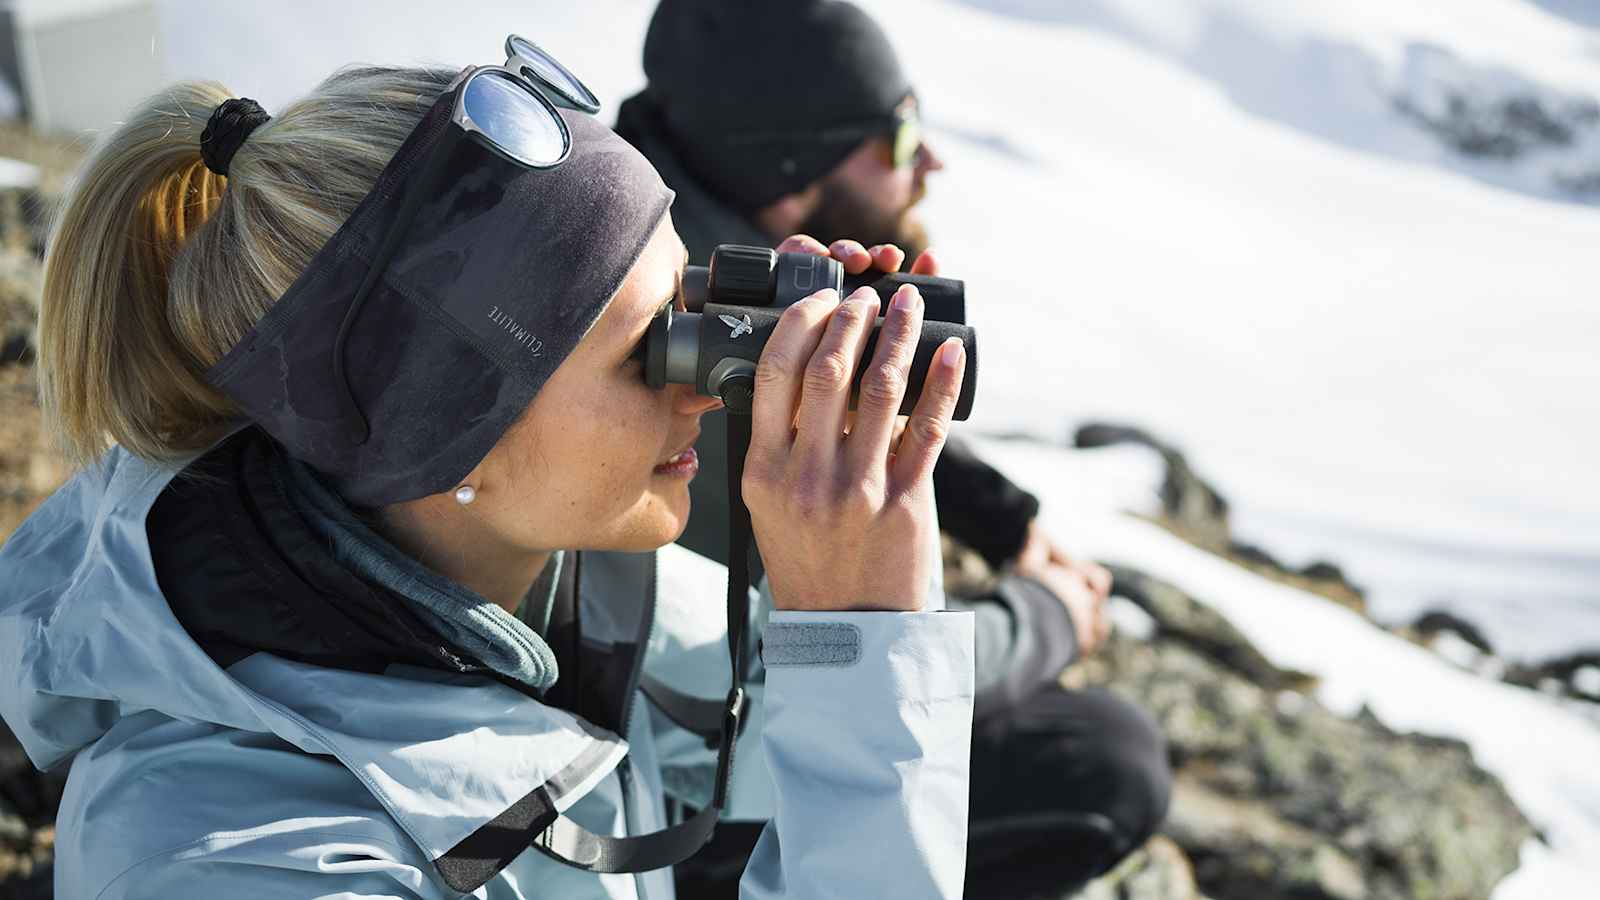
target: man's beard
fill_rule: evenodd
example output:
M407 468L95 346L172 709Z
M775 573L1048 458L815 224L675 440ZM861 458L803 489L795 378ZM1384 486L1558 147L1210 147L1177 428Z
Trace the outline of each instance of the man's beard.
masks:
M838 180L829 178L822 183L820 202L815 212L803 224L800 230L826 243L845 238L854 239L869 247L879 244L895 244L906 253L906 268L930 245L925 226L913 210L925 193L925 186L918 185L908 203L904 207L886 212L870 206L859 193L851 190Z

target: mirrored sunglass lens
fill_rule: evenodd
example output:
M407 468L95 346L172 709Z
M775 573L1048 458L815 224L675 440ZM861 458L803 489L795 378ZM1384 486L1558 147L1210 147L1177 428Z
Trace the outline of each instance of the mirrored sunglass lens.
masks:
M517 56L539 77L559 91L563 92L572 101L588 105L598 105L597 99L577 78L567 71L545 52L520 38L513 37L511 42Z
M466 113L488 138L507 154L531 165L549 165L559 161L566 151L568 138L562 124L551 110L530 94L527 88L502 75L488 74L473 78L467 86L463 102Z
M902 167L910 164L913 160L922 143L922 135L919 120L913 116L902 121L896 131L894 142L894 163L896 167Z

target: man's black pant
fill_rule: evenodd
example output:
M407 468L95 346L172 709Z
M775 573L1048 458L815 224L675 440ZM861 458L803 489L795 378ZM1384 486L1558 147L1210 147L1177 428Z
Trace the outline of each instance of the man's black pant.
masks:
M966 894L969 900L1024 900L1060 898L1107 869L1151 835L1165 815L1171 783L1164 741L1155 723L1141 709L1102 690L1069 691L1051 684L1022 702L984 712L974 723ZM680 900L734 900L741 871L762 827L752 823L722 823L713 841L693 858L678 866L676 878Z

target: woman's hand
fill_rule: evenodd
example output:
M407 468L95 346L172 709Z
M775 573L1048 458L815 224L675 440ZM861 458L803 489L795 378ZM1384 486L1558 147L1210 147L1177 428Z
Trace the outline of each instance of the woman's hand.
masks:
M938 349L921 395L898 446L891 444L923 318L923 302L915 288L907 285L896 293L861 385L853 426L845 433L851 382L881 302L871 288L862 288L842 301L832 289L820 292L786 309L767 343L757 368L751 439L742 486L777 608L795 610L921 610L937 558L931 475L960 392L966 351L955 338ZM895 272L905 258L900 249L885 245L868 250L854 241L838 241L829 249L809 237L787 239L778 250L812 252L837 258L849 273L858 274L870 265ZM927 254L917 264L936 267Z

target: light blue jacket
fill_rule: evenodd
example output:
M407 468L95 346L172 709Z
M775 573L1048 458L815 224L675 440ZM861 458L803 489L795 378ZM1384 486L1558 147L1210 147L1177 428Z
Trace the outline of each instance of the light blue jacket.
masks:
M702 739L676 728L637 692L623 734L612 734L491 679L396 665L379 675L311 666L259 651L222 670L178 624L157 585L146 534L145 515L175 472L117 451L60 490L0 549L0 713L40 768L72 767L57 826L56 894L60 900L130 898L478 897L483 898L672 898L670 872L602 876L567 866L530 848L468 894L450 888L437 865L451 850L539 791L567 818L597 833L623 836L669 825L667 795L703 802L714 757ZM778 613L770 614L768 659L738 758L729 818L770 819L741 882L745 898L959 897L964 872L973 673L971 616L963 613ZM659 601L644 670L683 693L718 699L726 692L722 568L678 547L655 553ZM581 595L601 604L588 616L603 633L605 610L653 602L637 585L650 555L586 554ZM804 634L847 635L845 643L808 656ZM773 628L792 636L796 628L779 665L772 651Z

